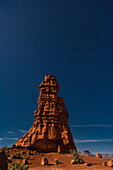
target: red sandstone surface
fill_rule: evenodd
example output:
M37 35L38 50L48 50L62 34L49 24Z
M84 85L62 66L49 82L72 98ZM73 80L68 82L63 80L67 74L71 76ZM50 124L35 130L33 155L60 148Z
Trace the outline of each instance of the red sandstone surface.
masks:
M27 148L34 149L40 152L56 152L58 149L58 152L68 152L70 148L71 149L76 149L70 129L68 125L68 123L69 115L67 110L65 107L64 100L62 97L58 97L59 88L59 84L58 84L56 79L55 76L54 76L50 74L45 76L45 80L40 84L39 88L40 92L38 100L38 108L35 112L34 115L35 119L33 125L29 131L22 137L18 139L15 145L17 147L22 147Z

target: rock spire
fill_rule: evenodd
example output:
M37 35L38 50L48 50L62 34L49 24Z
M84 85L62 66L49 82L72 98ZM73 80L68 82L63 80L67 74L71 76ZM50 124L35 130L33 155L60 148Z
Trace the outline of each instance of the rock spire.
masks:
M68 123L69 115L67 110L65 107L64 100L62 97L58 97L59 88L59 84L58 84L56 79L55 76L54 76L50 74L45 76L45 80L40 84L39 88L40 92L38 100L38 107L34 113L34 117L35 117L33 125L29 131L22 137L18 139L15 145L17 147L24 147L37 150L37 151L42 152L56 152L54 151L63 152L68 152L70 148L71 149L76 149Z

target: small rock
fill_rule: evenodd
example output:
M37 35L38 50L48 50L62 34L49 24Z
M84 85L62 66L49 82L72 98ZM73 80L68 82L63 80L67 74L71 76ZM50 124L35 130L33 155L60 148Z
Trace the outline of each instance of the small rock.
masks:
M102 156L98 153L97 153L94 155L98 158L102 158Z
M103 162L102 164L103 166L107 166L107 162Z
M91 166L91 164L90 164L86 162L85 161L84 166Z
M113 160L109 160L107 163L108 168L109 167L113 167Z
M33 151L27 150L27 155L34 155Z
M28 160L27 159L23 159L23 163L24 165L28 164Z
M43 157L42 156L41 165L48 165L48 159Z

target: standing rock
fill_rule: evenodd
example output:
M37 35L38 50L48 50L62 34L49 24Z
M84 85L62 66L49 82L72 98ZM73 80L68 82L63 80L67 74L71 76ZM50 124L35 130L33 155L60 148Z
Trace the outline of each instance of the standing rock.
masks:
M43 157L42 156L41 165L48 165L48 159Z
M22 137L18 139L15 145L17 147L21 147L28 148L39 151L40 152L57 152L58 146L61 146L63 152L69 152L69 149L76 149L72 135L69 127L68 124L69 115L67 110L65 107L64 100L62 97L58 97L59 88L59 84L58 84L56 79L55 76L51 75L45 75L45 79L39 87L40 92L38 100L38 107L34 113L35 120L34 121L33 125L29 131Z
M98 158L102 158L102 156L98 153L97 153L94 155Z
M61 154L62 152L60 144L58 147L58 153Z
M0 151L0 170L8 170L8 161L5 151Z
M113 167L113 160L109 160L107 163L108 168L109 167Z

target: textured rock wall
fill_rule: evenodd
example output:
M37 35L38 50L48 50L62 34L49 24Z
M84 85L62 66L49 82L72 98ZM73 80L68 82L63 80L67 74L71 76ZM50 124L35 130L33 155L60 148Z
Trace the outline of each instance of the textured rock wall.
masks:
M28 147L32 149L35 149L41 152L57 151L59 145L62 151L63 152L68 152L70 148L71 149L76 149L68 123L69 115L67 110L65 107L64 100L62 97L58 97L59 88L59 84L58 84L56 79L55 76L51 75L47 75L46 77L45 75L45 79L39 87L40 92L38 100L38 108L35 112L34 115L35 119L33 125L29 131L22 137L18 139L15 145L15 146Z

